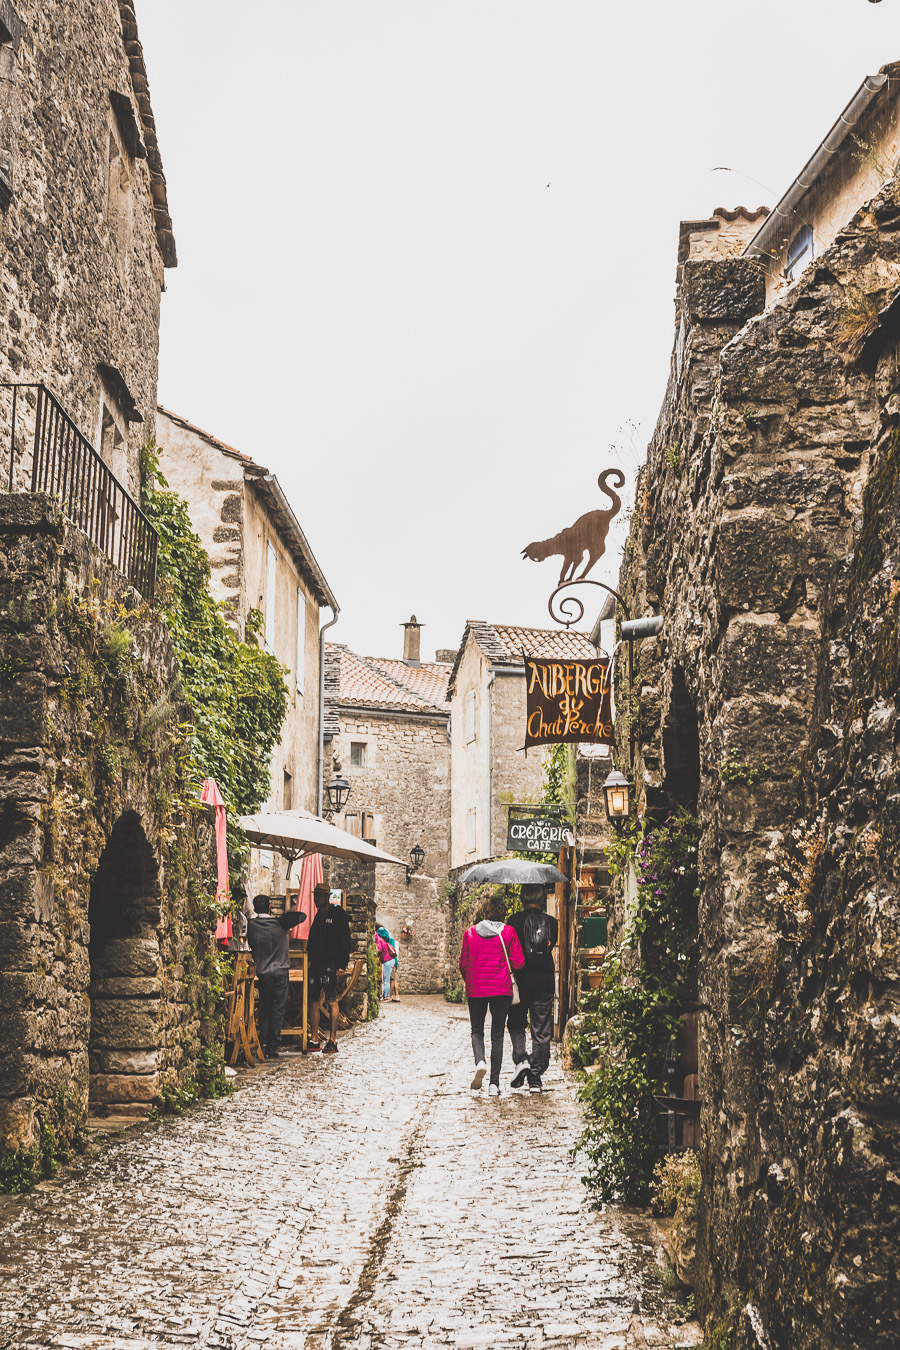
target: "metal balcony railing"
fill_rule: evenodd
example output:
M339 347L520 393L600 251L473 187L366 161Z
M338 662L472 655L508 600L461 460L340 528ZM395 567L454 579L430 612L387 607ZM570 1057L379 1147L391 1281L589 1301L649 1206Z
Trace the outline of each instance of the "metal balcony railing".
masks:
M95 543L148 602L153 599L157 567L158 535L151 523L49 390L42 384L6 384L0 386L12 392L10 454L8 491L16 491L17 418L23 419L23 390L36 390L31 486L29 491L58 497L68 518Z

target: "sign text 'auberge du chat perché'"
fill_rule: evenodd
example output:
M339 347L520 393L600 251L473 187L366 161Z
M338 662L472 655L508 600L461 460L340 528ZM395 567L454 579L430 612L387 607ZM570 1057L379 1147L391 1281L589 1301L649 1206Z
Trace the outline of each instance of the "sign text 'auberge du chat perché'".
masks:
M611 700L611 665L609 657L590 659L566 659L534 658L526 656L524 660L527 700L526 746L571 742L613 743Z

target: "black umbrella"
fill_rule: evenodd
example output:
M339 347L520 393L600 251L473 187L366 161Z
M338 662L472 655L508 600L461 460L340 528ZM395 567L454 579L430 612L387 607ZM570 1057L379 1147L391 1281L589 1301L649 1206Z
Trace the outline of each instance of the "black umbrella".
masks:
M532 862L526 859L510 858L475 864L461 877L461 883L487 883L501 885L515 885L532 884L548 886L566 882L567 878L555 865Z

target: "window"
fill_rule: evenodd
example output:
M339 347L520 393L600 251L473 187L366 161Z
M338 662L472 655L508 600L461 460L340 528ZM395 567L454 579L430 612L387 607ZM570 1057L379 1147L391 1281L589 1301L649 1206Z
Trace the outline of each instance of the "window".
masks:
M805 224L794 237L789 247L785 269L785 276L789 282L795 280L814 256L814 240L812 228Z
M467 811L466 820L466 847L468 853L474 853L476 849L477 836L476 835L476 825L477 811L474 809Z
M283 810L288 811L292 810L292 775L285 770L283 774Z
M477 735L476 716L476 693L473 689L466 694L465 705L465 741L467 744L475 741Z
M298 586L297 591L297 625L296 648L296 669L295 676L296 690L300 693L304 693L306 645L306 598L304 593Z
M277 571L277 555L274 547L270 541L267 546L267 560L265 610L265 622L264 645L267 652L274 654L275 650L276 579Z
M350 763L351 767L363 769L366 767L367 757L367 744L364 742L351 742L350 749Z

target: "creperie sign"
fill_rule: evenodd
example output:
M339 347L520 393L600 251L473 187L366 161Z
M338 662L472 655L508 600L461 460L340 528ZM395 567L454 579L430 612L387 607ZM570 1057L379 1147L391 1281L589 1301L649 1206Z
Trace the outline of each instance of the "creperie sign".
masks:
M611 666L609 658L561 660L525 657L527 707L526 746L568 742L613 743L611 700Z

